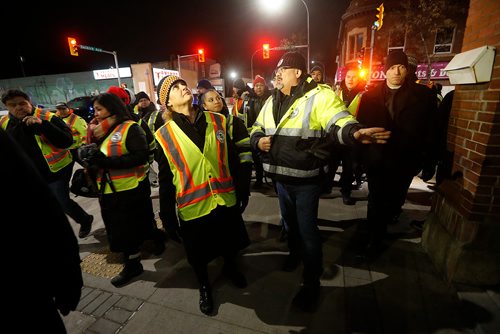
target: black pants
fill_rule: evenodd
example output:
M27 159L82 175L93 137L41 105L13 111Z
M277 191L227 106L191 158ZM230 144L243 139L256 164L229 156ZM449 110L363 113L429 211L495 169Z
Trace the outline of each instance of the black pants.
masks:
M387 231L387 226L394 216L400 212L401 208L405 201L408 190L414 176L412 171L397 169L379 169L375 171L368 171L367 175L369 192L368 199L368 208L367 217L368 231L372 240L376 241L380 241L384 238Z

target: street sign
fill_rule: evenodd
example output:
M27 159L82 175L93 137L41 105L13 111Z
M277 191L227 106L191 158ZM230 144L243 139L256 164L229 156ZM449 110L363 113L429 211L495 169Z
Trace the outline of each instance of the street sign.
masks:
M100 48L92 47L94 46L79 45L79 48L92 51L99 52L103 52L104 50Z

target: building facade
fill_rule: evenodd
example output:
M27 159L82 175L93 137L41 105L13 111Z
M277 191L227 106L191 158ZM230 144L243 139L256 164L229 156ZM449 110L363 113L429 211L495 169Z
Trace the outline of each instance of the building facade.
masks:
M443 0L439 1L421 0L390 0L386 1L376 0L353 0L342 17L339 30L336 81L343 80L345 66L360 63L367 71L371 81L380 81L384 80L383 66L385 58L390 51L399 49L416 58L418 62L417 77L423 81L431 80L440 83L446 87L450 85L447 75L443 70L448 63L462 48L469 0ZM376 15L382 15L382 24L379 29L373 24L379 20Z

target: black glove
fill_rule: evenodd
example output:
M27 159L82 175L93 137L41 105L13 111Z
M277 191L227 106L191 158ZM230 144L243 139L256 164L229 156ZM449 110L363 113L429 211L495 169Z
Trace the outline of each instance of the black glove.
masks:
M88 160L89 164L93 166L104 167L104 161L107 157L100 151L96 151L92 156L90 156Z
M82 161L88 161L92 156L98 152L99 152L96 144L92 142L92 144L83 145L79 147L77 151L78 155L78 158Z

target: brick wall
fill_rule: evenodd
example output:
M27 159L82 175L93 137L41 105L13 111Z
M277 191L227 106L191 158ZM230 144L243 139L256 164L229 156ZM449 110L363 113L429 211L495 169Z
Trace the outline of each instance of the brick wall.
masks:
M448 148L455 152L453 172L460 171L464 177L458 181L461 185L460 193L462 197L456 209L467 221L481 221L488 220L493 217L500 217L500 70L500 20L500 3L496 0L471 0L464 38L462 51L466 51L487 45L493 46L497 48L492 77L491 81L483 84L457 85L450 118L448 138Z

